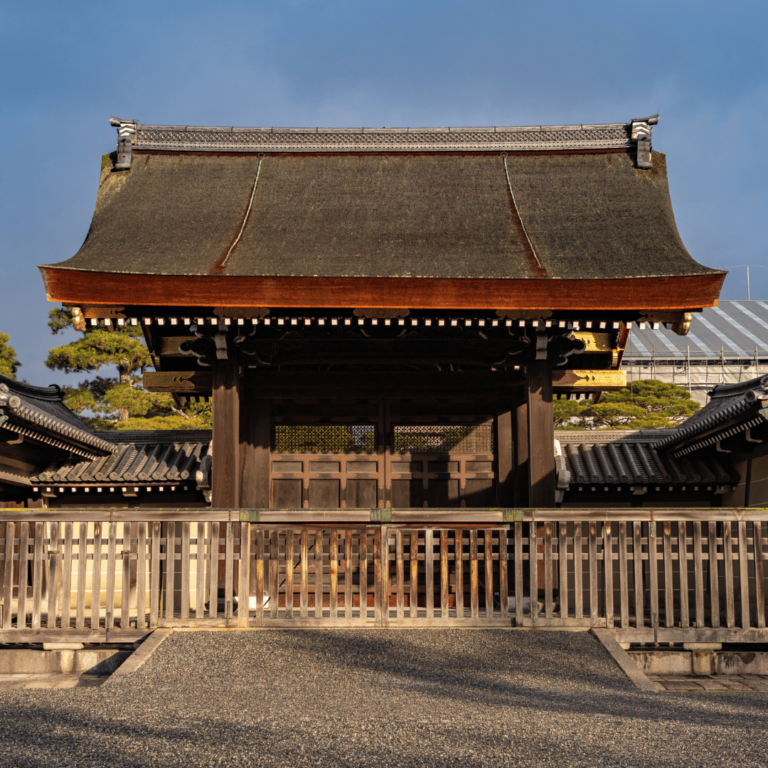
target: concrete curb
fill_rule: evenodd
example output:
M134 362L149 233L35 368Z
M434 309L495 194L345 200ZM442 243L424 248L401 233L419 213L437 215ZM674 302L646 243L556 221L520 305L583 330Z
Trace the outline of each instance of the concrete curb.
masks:
M660 684L650 680L640 668L634 663L609 630L593 628L592 633L602 644L622 670L638 689L645 692L661 692L666 690Z
M116 678L135 672L147 661L164 640L173 633L174 629L157 629L140 645L138 649L131 654L126 661L117 668L110 677L110 680Z

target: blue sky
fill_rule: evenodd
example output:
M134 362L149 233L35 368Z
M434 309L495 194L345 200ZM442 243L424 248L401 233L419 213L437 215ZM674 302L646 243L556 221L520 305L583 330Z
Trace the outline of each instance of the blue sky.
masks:
M765 42L768 2L676 1L635 3L555 1L367 1L179 2L31 2L5 3L0 11L1 118L0 167L0 263L2 278L0 330L9 333L23 365L20 376L35 384L76 382L42 365L48 348L66 339L51 336L46 324L48 305L36 264L61 261L74 254L86 235L96 194L100 156L115 148L115 131L107 123L110 114L150 123L262 126L410 126L555 124L621 122L658 112L662 118L654 133L654 148L667 153L673 202L683 240L696 260L715 268L768 263L764 226L768 164L763 127L768 123L768 54ZM746 269L733 268L721 298L746 299ZM768 269L751 269L752 299L768 299Z

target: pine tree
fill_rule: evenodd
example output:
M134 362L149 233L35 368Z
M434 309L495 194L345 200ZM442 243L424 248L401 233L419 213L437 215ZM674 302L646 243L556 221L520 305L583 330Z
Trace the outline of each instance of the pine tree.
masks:
M597 429L602 428L622 429L661 428L674 428L699 410L699 404L692 400L688 391L684 388L674 384L649 379L632 382L629 386L618 391L605 393L596 405L591 400L577 401L567 400L555 401L554 412L556 426L563 428Z
M117 377L98 376L80 382L78 386L65 388L65 404L97 429L205 429L211 426L211 408L209 404L197 403L181 410L169 394L151 394L141 387L142 373L152 362L140 328L136 326L108 327L101 322L95 326L87 326L80 339L50 350L45 364L50 368L68 373L95 373L108 366L117 367ZM66 308L50 310L48 323L53 335L73 326L71 311Z
M16 352L10 345L10 336L5 333L0 333L0 374L15 380L17 370L21 365L17 358Z

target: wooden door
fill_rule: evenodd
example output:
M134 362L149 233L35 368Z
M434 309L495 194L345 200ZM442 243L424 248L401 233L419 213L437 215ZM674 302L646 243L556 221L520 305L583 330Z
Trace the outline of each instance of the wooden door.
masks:
M384 478L384 449L378 443L377 425L369 423L349 424L278 424L273 427L273 448L270 461L272 508L292 509L377 508L383 496Z
M408 423L392 424L387 455L387 476L390 500L392 508L422 507L439 508L462 507L492 507L497 505L497 475L494 445L494 423L492 419L461 423L443 421L443 423L419 423L416 418Z
M287 423L273 425L270 464L271 507L279 509L293 509L453 507L492 507L497 505L497 463L495 451L495 425L492 417L390 417L389 404L382 404L380 418L354 423Z

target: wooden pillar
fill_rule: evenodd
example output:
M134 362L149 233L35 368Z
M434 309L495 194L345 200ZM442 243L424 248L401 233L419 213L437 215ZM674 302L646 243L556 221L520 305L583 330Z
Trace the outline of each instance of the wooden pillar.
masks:
M553 408L552 389L552 364L545 360L531 360L527 368L529 471L529 503L530 507L555 508L555 497L556 479L555 474Z
M498 504L502 507L509 508L515 505L515 491L514 487L515 477L515 452L513 423L514 419L514 412L508 404L500 404L497 410L497 450L498 472Z
M240 400L241 386L239 368L237 360L216 360L213 366L213 423L212 492L212 507L217 508L236 508L240 506L240 490L241 484L240 465Z
M243 404L241 419L241 430L242 492L241 503L244 508L261 509L269 508L271 504L270 485L271 416L269 402L254 395L253 390L249 389L247 402Z
M518 508L529 507L528 497L529 471L528 408L527 394L523 387L515 387L513 401L513 419L515 448L514 457L514 506Z
M512 388L508 402L500 403L497 412L497 435L498 481L499 485L498 502L500 506L510 508L522 508L528 506L529 469L528 464L529 449L528 444L528 409L526 392L522 386Z

